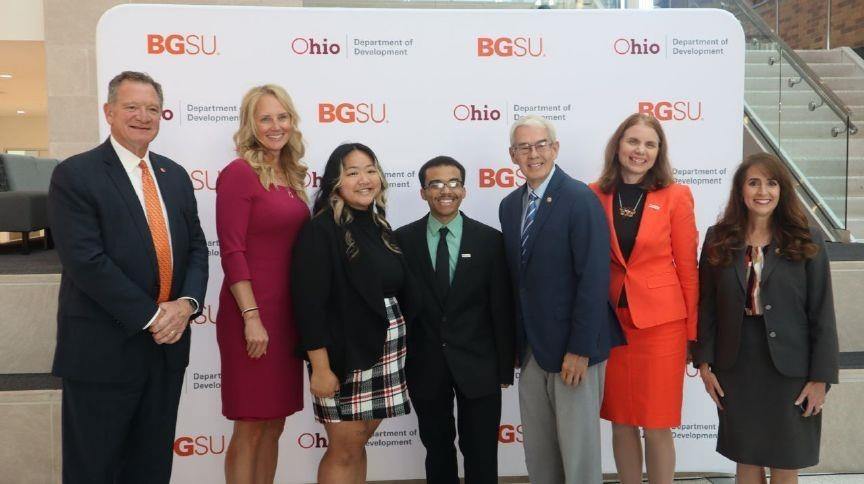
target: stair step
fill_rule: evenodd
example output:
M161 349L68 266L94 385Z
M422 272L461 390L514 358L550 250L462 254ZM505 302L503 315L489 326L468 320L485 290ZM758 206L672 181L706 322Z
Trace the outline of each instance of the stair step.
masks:
M856 64L850 63L825 63L821 64L818 63L814 64L810 64L811 69L821 78L830 77L841 77L864 78L864 70Z
M796 53L804 60L810 64L821 63L829 63L842 62L844 58L842 51L838 48L833 50L797 50Z
M845 77L860 78L864 79L864 72L860 67L855 64L849 63L826 63L824 64L811 64L810 67L819 77ZM770 65L766 63L748 63L745 64L745 75L748 77L776 77L781 76L785 78L792 77L801 77L791 66L778 64Z
M782 123L776 119L769 121L762 120L762 127L775 136L779 133L782 138L813 139L831 138L831 129L839 125L834 121L795 121L783 120Z
M864 90L864 78L840 77L823 77L822 80L829 88L835 91L842 90Z
M788 121L832 121L836 122L838 127L843 125L841 118L832 110L826 105L819 107L812 111L806 106L792 106L784 105L781 112L778 116L778 106L773 104L767 105L748 105L755 116L760 120L764 120L768 122L779 120L783 122Z
M781 138L780 143L781 148L789 154L793 160L797 159L802 156L807 157L832 156L844 156L847 152L848 144L844 137L833 138L829 136L825 138L813 139L787 138Z
M806 62L810 64L821 63L840 63L844 61L843 52L839 49L833 50L797 50L796 53ZM745 53L745 58L747 62L767 62L769 57L779 58L779 51L775 49L758 50L754 49L748 49Z
M806 105L810 101L818 98L815 92L807 86L797 85L792 88L788 88L784 83L782 90L775 89L763 90L749 90L745 92L745 99L751 104L765 105L775 103L782 99L783 104L797 104ZM850 106L864 106L864 90L847 90L843 91L834 91L845 105Z
M785 83L789 76L783 77L781 82L781 78L777 77L757 77L749 76L745 78L745 91L760 90L758 91L778 90L782 87L784 91L790 88ZM822 79L823 83L835 92L840 91L864 91L864 78L838 77L827 77Z
M834 153L818 156L799 155L794 163L805 176L847 176L847 162L845 156L839 156ZM850 157L848 165L848 176L864 176L864 157Z
M848 177L844 175L817 175L807 177L808 182L814 187L820 195L827 196L845 196L847 192L850 197L864 197L864 176L852 176ZM861 213L862 217L864 217L864 213Z

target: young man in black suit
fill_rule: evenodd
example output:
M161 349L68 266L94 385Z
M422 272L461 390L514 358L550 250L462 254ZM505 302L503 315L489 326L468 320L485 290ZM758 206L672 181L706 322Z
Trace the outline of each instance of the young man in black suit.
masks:
M407 383L418 420L420 437L427 450L425 465L428 483L459 484L456 451L454 444L458 427L459 443L464 459L465 483L496 483L498 430L501 413L501 388L513 384L515 331L511 306L510 281L505 258L502 235L499 231L467 217L458 210L465 194L465 168L451 157L439 156L428 161L420 168L421 196L428 204L431 211L426 216L396 231L400 246L424 296L420 315L408 332ZM453 418L454 396L458 407L458 422Z
M125 71L111 80L104 111L112 135L98 147L66 159L53 172L49 193L49 217L63 269L59 294L57 345L52 372L63 379L62 412L63 484L167 484L170 480L174 434L184 372L189 360L191 332L187 324L203 305L208 275L208 254L205 238L199 222L195 197L187 172L172 160L149 151L149 145L158 133L163 101L161 85L144 73Z

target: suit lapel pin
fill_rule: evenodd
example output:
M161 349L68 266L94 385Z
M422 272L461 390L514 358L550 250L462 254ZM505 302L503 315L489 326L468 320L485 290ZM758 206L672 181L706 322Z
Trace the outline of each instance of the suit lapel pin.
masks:
M164 167L160 167L159 169L161 173L166 173L166 169Z
M552 197L550 196L546 198L546 202L548 203L552 203Z
M658 211L660 210L660 206L656 204L649 204L648 207Z
M461 258L471 258L471 254L469 253L463 253L462 255L461 253Z

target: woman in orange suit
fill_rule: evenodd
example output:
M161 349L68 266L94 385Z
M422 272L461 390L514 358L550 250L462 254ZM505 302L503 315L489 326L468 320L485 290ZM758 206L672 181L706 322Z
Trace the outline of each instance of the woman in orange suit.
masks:
M622 122L610 139L606 147L604 168L599 180L591 185L606 210L611 236L611 283L609 293L628 343L612 349L607 365L601 417L612 422L614 456L621 484L642 483L642 453L640 427L645 430L645 459L650 484L672 484L675 467L675 452L671 428L680 425L684 376L687 359L687 341L696 339L698 290L697 249L698 236L695 224L693 197L688 187L674 183L668 156L668 146L660 123L654 117L634 113Z

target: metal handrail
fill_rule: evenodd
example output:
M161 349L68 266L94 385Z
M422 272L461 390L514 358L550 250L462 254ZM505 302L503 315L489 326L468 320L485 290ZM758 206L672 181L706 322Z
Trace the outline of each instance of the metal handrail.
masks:
M845 197L847 206L842 217L834 213L827 205L820 194L812 185L805 174L793 163L786 163L790 173L796 181L798 190L807 195L808 200L807 207L813 217L817 219L824 232L829 233L827 229L831 229L830 238L834 241L844 238L838 235L836 231L848 231L848 185ZM777 141L773 138L758 121L759 120L745 101L744 110L745 124L750 133L755 135L756 141L765 151L769 151L781 159L788 161L788 156ZM846 172L848 174L848 152Z
M768 26L758 13L741 0L724 0L733 2L759 31L780 47L781 55L785 55L790 63L811 87L846 124L846 128L851 135L857 133L857 128L852 122L852 113L846 108L844 104L831 89L823 85L819 77L795 51L790 47L774 32Z

